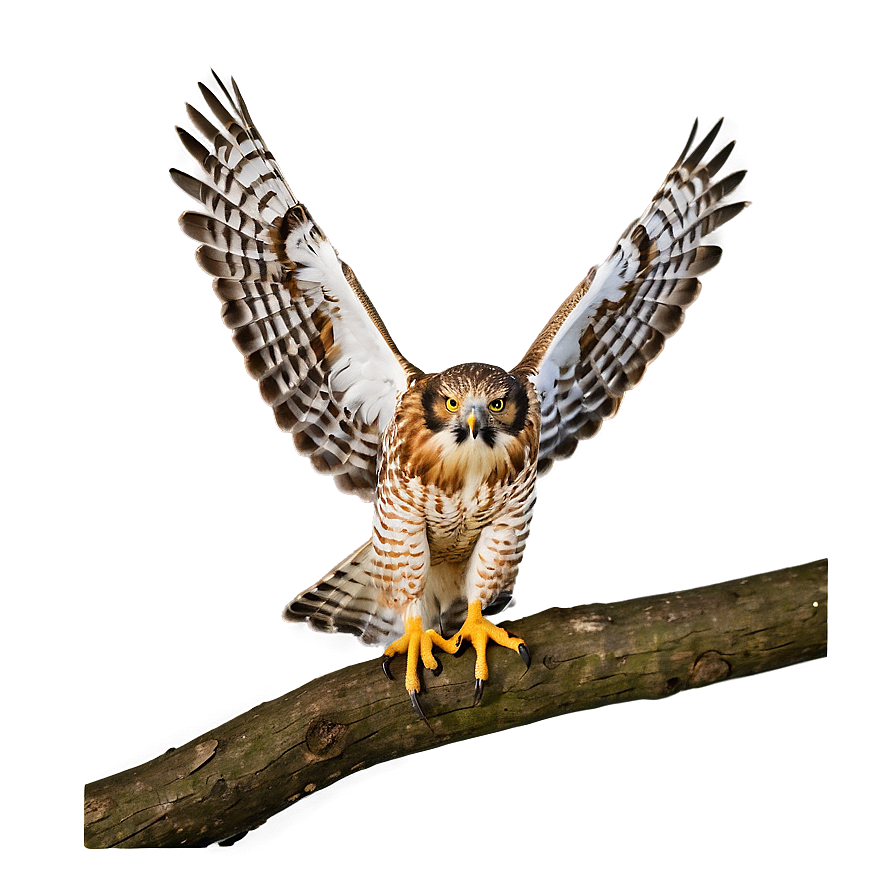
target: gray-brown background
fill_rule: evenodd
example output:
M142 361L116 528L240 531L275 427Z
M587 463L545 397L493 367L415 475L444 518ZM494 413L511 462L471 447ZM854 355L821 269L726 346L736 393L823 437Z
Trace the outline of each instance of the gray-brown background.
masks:
M893 890L893 4L883 3L55 3L3 3L3 432L4 892L230 892L885 893ZM83 783L141 761L317 674L367 655L352 643L279 624L281 606L365 540L370 511L314 475L275 428L218 320L217 303L174 219L187 203L167 181L166 167L184 160L171 130L210 64L239 77L256 118L291 182L370 291L407 355L431 369L478 358L512 364L566 293L638 215L674 158L692 116L728 115L754 207L722 233L729 252L676 337L602 435L545 479L515 610L682 588L826 555L832 559L832 653L827 662L668 699L565 718L382 766L298 805L230 850L104 854L81 849L79 806Z

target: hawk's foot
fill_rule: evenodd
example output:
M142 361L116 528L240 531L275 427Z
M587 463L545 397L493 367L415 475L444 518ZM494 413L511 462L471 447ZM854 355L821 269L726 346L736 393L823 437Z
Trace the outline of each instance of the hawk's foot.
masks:
M528 669L531 658L523 639L511 636L506 630L495 625L484 618L481 603L477 600L469 604L467 617L461 628L453 638L446 640L431 632L432 642L447 652L453 654L457 654L465 641L472 645L476 654L474 677L475 676L474 706L480 702L488 674L486 655L487 643L491 641L515 651L522 657Z
M396 655L407 654L407 662L405 683L411 702L418 717L428 724L426 717L420 706L419 699L421 685L418 669L419 662L437 675L441 672L441 664L433 654L433 630L423 631L421 618L408 618L405 623L405 634L385 648L383 659L383 670L389 679L393 678L389 666L390 660Z

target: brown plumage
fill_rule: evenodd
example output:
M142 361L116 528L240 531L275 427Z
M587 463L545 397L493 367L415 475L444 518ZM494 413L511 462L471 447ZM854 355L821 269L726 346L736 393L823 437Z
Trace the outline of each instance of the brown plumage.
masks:
M352 632L367 642L382 642L405 632L385 653L409 653L407 686L416 703L417 660L434 669L433 645L454 653L461 638L475 642L477 695L486 676L483 640L494 640L528 657L525 645L480 618L483 611L507 604L529 532L537 476L599 429L679 326L701 287L697 277L717 264L722 250L702 243L707 234L744 209L746 203L721 204L745 175L739 171L715 181L734 143L704 162L721 122L692 150L697 122L682 153L645 212L625 230L606 262L593 267L547 323L517 366L508 372L486 364L464 364L427 375L400 353L360 283L289 187L255 127L235 83L232 95L215 75L226 102L200 84L203 95L220 128L188 105L191 120L211 148L179 129L183 144L204 169L210 184L173 170L174 181L207 209L182 215L181 227L201 244L196 259L213 276L224 319L277 422L318 470L332 474L340 488L375 502L372 538L289 604L284 615L320 630ZM446 639L466 615L457 637Z
M423 377L412 385L402 398L396 411L398 455L397 464L411 476L451 494L463 488L468 476L460 452L448 453L438 438L439 433L458 425L457 415L446 408L446 398L453 397L460 405L468 395L499 398L504 404L502 410L488 413L488 426L478 435L488 442L499 434L507 436L488 458L490 466L485 481L491 487L520 476L529 458L537 455L540 414L532 384L494 366L470 363L451 368L443 373ZM466 429L462 425L457 428L461 437L466 438Z

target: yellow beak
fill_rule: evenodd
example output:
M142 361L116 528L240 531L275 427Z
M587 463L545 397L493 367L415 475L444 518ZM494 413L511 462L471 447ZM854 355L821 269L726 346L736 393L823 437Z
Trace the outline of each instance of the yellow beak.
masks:
M467 422L470 432L471 436L475 438L478 432L478 422L475 414L471 412L468 417L466 422Z

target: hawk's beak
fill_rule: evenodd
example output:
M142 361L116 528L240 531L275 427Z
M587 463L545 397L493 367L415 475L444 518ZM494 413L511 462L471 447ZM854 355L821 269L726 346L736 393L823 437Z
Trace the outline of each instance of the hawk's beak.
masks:
M472 438L476 438L479 431L479 422L475 413L471 412L466 421Z

